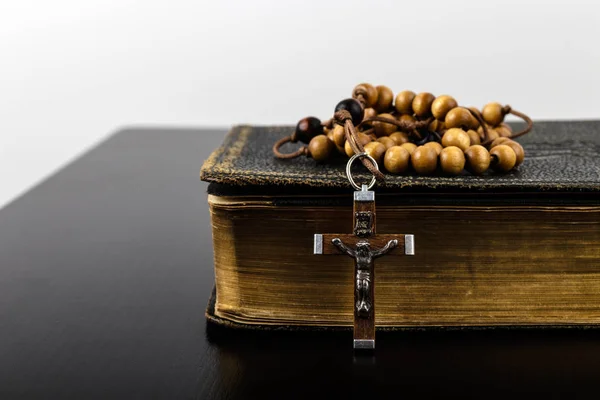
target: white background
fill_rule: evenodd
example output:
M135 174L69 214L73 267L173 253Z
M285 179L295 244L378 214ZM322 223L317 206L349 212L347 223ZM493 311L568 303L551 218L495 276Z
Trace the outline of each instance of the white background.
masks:
M461 104L481 106L488 101L501 101L530 114L535 119L600 118L600 13L595 1L287 1L265 0L258 1L48 0L0 0L0 207L120 127L135 125L225 126L237 123L294 123L306 114L329 117L336 102L349 95L353 86L362 81L388 85L395 91L406 89L452 94Z

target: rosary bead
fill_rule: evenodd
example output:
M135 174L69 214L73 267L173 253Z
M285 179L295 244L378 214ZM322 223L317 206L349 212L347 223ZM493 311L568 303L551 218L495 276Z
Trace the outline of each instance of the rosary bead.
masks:
M393 146L385 151L384 161L384 165L385 169L391 173L398 174L402 173L408 170L410 159L410 155L409 151L405 148L400 146Z
M351 114L352 121L355 126L359 124L363 119L364 111L362 105L355 99L350 98L341 101L337 104L335 108L335 112L346 110Z
M431 108L432 104L436 97L432 94L427 92L423 92L418 94L417 94L413 100L412 105L413 110L416 115L420 117L427 117L431 115Z
M315 117L307 117L300 120L297 124L293 137L295 141L300 141L304 143L309 143L315 136L323 134L323 127L320 120Z
M385 122L375 121L373 123L373 128L375 129L375 133L377 137L388 136L397 130L397 126ZM383 118L387 118L395 121L395 117L390 114L385 113L383 114L379 114L378 116Z
M412 166L418 174L424 175L428 175L433 173L436 169L437 165L437 160L438 156L436 150L431 147L419 146L412 152L411 157Z
M377 113L375 109L373 108L366 108L364 111L364 115L363 120L366 120L371 118L377 116ZM372 121L370 124L372 125Z
M455 146L450 146L442 149L439 155L440 163L443 172L449 175L457 175L461 173L464 168L465 162L465 157L463 151L459 148Z
M359 132L358 135L358 141L363 147L368 143L372 142L372 138L365 134ZM344 148L345 152L348 157L353 157L354 153L350 144L347 140L344 145Z
M487 134L486 141L488 140L492 140L492 141L500 137L500 136L496 130L494 129L488 128L487 131L488 131Z
M343 146L346 139L345 134L345 129L342 125L336 124L332 130L332 136L331 140L337 145L335 146Z
M482 115L485 122L492 126L496 126L503 122L504 115L502 109L502 105L496 102L492 102L485 105L482 111Z
M456 107L447 112L444 122L447 129L456 128L469 129L473 127L473 118L469 110L463 107Z
M401 114L413 114L412 103L416 95L414 92L406 90L408 91L403 91L398 93L395 99L395 103L394 105L397 112Z
M367 143L364 147L365 153L372 157L380 166L384 155L386 151L386 146L380 142L375 141Z
M394 132L388 137L391 139L397 144L395 145L401 145L410 141L410 140L407 133L403 132Z
M524 161L525 153L523 147L517 142L509 139L503 143L502 144L506 145L512 148L515 153L516 157L515 167L519 166Z
M380 85L376 87L378 95L376 104L372 107L379 113L387 112L391 109L394 98L392 90L386 86Z
M468 135L470 139L470 145L480 144L481 142L480 136L479 135L476 131L471 129L466 132Z
M439 156L443 149L443 147L440 143L436 142L429 142L425 144L424 143L423 147L429 147L433 148L436 152L437 156L438 154Z
M440 133L441 131L445 129L445 127L444 122L437 119L436 119L430 123L428 127L429 131L432 131Z
M444 134L442 138L442 144L444 147L455 146L459 148L464 151L470 146L470 138L468 134L463 130L459 128L453 128L447 130Z
M467 170L475 175L480 175L484 173L489 167L491 159L490 154L486 148L480 145L472 145L464 152L466 159Z
M496 146L490 150L490 154L492 157L492 168L497 171L506 172L510 171L515 165L517 159L516 154L512 148L506 145L503 144Z
M315 161L320 162L326 161L330 156L335 146L331 140L324 135L318 135L313 138L308 145L308 150L311 156Z
M367 83L361 83L354 88L352 94L352 98L358 98L361 94L365 102L365 108L369 108L374 106L376 104L378 96L378 92L376 88L372 85Z
M499 137L492 141L491 145L490 143L490 148L492 148L498 145L503 144L505 144L503 143L510 140L510 139L506 137Z
M414 143L408 142L400 145L400 147L402 147L406 149L409 153L410 154L412 154L417 147Z
M508 124L506 122L502 122L499 126L507 129L508 131L512 133L513 131L512 127Z
M498 133L500 137L506 137L508 138L512 136L512 132L505 127L501 125L498 126L493 129Z
M382 143L386 148L386 149L390 149L389 148L397 145L395 141L390 137L383 136L383 137L378 138L377 141L378 142Z
M452 109L458 106L457 102L452 96L446 95L441 95L436 98L432 103L431 108L431 112L436 119L440 121L444 120L447 113Z

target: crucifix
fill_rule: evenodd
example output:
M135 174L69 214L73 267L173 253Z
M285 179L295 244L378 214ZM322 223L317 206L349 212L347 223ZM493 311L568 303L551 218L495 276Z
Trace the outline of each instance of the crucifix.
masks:
M359 187L354 181L350 172L351 163L358 157L371 157L363 153L352 157L349 161L346 170L348 178L355 189L353 211L353 234L314 234L314 254L327 255L334 255L345 254L354 259L354 349L375 349L375 270L374 259L390 253L400 255L414 255L414 234L376 234L375 192L369 189L375 184L375 177L370 184ZM376 167L375 160L371 159Z

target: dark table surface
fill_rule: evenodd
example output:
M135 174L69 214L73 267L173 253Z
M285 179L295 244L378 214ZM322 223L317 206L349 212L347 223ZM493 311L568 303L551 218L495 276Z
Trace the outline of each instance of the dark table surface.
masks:
M350 333L266 333L231 331L205 324L204 311L213 286L212 247L205 185L197 178L201 163L222 141L224 130L176 129L128 129L119 132L0 211L0 399L25 398L169 398L290 398L325 393L341 398L364 397L371 394L410 398L430 395L493 398L518 395L573 398L596 392L600 378L600 333L595 330L516 330L379 333L377 353L372 357L353 357Z

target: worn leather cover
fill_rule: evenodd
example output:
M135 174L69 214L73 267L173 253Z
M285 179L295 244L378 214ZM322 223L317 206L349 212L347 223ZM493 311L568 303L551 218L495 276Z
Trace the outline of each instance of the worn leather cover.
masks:
M596 196L600 190L600 121L544 121L535 123L533 132L516 140L523 144L526 154L524 163L508 174L497 174L490 172L483 176L473 176L467 173L456 177L404 175L393 175L386 173L385 182L378 184L377 190L387 192L413 192L417 191L494 193L499 192L527 192L563 194L574 193ZM272 145L278 139L291 133L293 126L252 126L242 125L233 127L220 147L206 160L201 170L201 179L213 183L208 192L223 195L241 195L259 192L266 195L271 194L301 192L305 194L346 190L350 187L345 174L346 157L340 156L328 163L320 164L311 159L304 157L288 160L277 160L272 153ZM366 183L371 178L361 165L356 165L356 179ZM286 144L291 149L302 144ZM520 125L515 124L514 128L519 129Z

